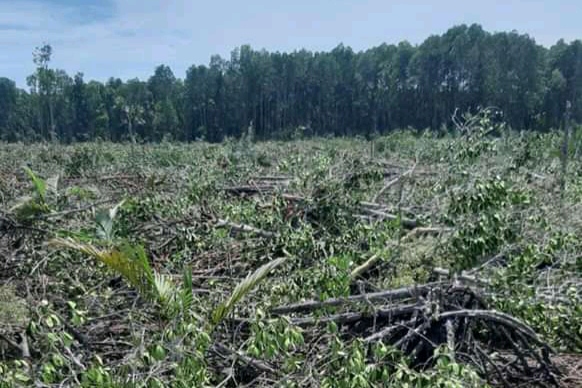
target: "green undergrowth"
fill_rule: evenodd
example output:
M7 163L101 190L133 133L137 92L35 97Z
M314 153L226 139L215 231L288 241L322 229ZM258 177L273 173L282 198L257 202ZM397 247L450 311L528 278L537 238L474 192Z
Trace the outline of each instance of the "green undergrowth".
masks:
M272 317L270 308L309 299L319 300L344 297L361 292L402 287L436 280L433 270L437 266L458 274L466 270L487 281L488 306L516 316L532 327L541 338L562 352L582 352L580 228L580 164L572 147L565 194L560 192L555 176L559 171L559 134L513 133L480 117L470 133L436 136L429 133L395 132L369 142L359 139L326 139L257 143L251 139L231 140L222 145L188 144L129 145L94 142L75 146L0 144L2 214L15 223L2 238L0 255L7 257L0 270L0 320L17 320L0 337L0 387L16 386L199 387L244 385L244 370L220 358L219 345L276 366L277 381L256 379L256 386L393 387L481 387L486 376L456 359L447 348L436 348L430 364L420 369L388 344L379 342L370 347L347 337L332 323L314 341L308 328L293 324L292 317ZM387 182L400 176L414 166L413 172L380 195L381 213L396 214L396 218L370 222L361 204L371 201ZM441 228L449 232L409 237L403 218L415 218L419 226ZM251 226L269 236L217 226L219 220ZM229 187L273 186L250 196L234 194ZM354 280L352 272L372 258L378 258L366 273ZM31 355L24 357L19 346L25 329ZM339 311L332 308L316 312L321 316ZM281 180L260 181L270 176ZM299 198L292 201L283 192Z

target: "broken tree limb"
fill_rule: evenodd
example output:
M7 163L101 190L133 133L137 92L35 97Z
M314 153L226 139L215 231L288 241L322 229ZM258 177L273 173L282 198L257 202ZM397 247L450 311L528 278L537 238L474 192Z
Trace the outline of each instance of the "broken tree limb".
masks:
M467 275L464 270L461 274L453 274L454 278L459 280L469 282L476 284L483 284L488 285L492 282L489 281L491 280L478 278L475 276ZM449 277L450 275L450 271L443 268L436 267L432 269L434 273L442 276Z
M454 230L453 228L441 227L416 227L410 231L407 235L402 238L401 243L419 235L436 235L453 232Z
M426 295L430 289L441 284L440 282L435 282L422 285L408 287L365 294L351 296L346 298L334 298L321 301L310 300L309 301L276 307L271 310L272 314L280 315L297 312L303 312L312 311L320 308L340 305L350 303L365 301L392 300L391 301L414 297L420 295Z
M418 227L418 221L413 219L405 218L400 218L396 215L368 208L361 208L362 211L371 215L375 216L375 218L382 220L395 220L400 219L403 226L407 229L412 229Z
M12 347L20 352L22 358L27 359L31 357L27 338L26 331L23 331L19 334L21 338L21 343L18 343L2 333L0 333L0 340L2 340Z
M290 202L302 202L306 201L306 198L302 196L298 195L290 194L283 193L282 195L281 193L282 198Z
M412 313L414 310L419 308L419 305L415 303L391 308L380 308L376 309L372 312L367 313L359 312L350 312L321 317L296 318L291 320L291 324L299 326L306 326L316 324L323 324L333 322L340 324L355 322L365 318L379 317L392 319L403 315Z
M509 387L511 386L500 369L500 368L482 348L478 344L474 344L474 349L478 356L483 360L484 360L485 364L490 364L493 368L495 370L496 374L503 384L504 387ZM487 371L486 365L483 365L483 370ZM488 376L488 381L490 378Z
M505 313L493 310L457 310L455 311L450 311L442 313L435 318L436 321L447 319L453 317L466 317L494 322L512 329L517 332L522 334L532 341L537 345L550 351L556 353L549 345L539 339L536 333L528 326L519 320Z
M396 178L390 181L372 198L371 202L377 202L379 197L391 187L402 180L402 179L407 177L411 175L416 167L417 163L415 162L413 166L408 170L407 171Z
M263 361L255 359L243 354L242 352L236 351L231 349L226 346L219 343L215 343L210 349L215 353L225 355L225 354L230 356L241 361L259 371L265 373L276 375L281 374L275 368Z
M230 229L238 232L253 233L262 237L267 238L273 238L277 236L277 234L269 231L267 231L247 225L243 224L238 224L222 219L218 219L216 224L214 226L217 228L230 228Z
M363 343L370 343L379 340L381 340L391 335L391 334L399 329L402 329L409 326L414 324L415 319L411 319L411 320L387 327L378 332L375 333L363 339Z
M365 262L359 266L357 267L351 272L350 277L353 280L361 275L366 272L378 262L381 258L379 255L375 254Z
M428 339L423 333L430 327L431 323L428 319L422 323L414 328L412 327L406 327L408 330L407 334L394 343L393 345L395 348L399 348L404 351L405 347L409 344L413 337L418 337L427 342L430 343L431 346L436 347L436 344Z
M440 233L452 231L453 229L449 228L421 227L417 227L407 233L399 242L405 242L419 235L424 234L440 234ZM357 267L352 271L350 276L352 280L362 275L371 269L382 258L375 254L365 262ZM392 243L396 246L396 242Z
M360 201L362 202L359 202L359 205L366 208L381 209L386 207L386 206L381 204L369 202L364 201Z

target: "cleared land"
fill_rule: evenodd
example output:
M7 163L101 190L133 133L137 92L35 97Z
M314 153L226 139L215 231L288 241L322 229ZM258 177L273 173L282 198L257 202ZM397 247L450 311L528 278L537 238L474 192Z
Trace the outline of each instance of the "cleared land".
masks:
M443 138L399 132L373 141L332 139L255 143L243 139L218 145L202 144L119 145L100 142L76 145L0 145L0 380L4 386L30 385L43 386L283 386L292 387L453 386L526 386L535 384L581 386L579 371L582 360L582 241L582 188L576 142L572 141L565 179L561 180L560 133L515 135L494 128L483 118L461 135Z

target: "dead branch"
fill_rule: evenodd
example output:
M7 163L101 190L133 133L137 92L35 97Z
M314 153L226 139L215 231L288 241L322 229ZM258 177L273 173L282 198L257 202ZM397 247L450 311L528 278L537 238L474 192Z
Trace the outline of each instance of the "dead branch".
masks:
M467 317L489 321L501 324L517 332L522 334L527 338L539 346L548 350L553 353L557 353L549 345L540 340L535 332L527 325L515 318L505 313L493 310L459 310L455 311L450 311L440 314L435 318L437 321L444 320L451 317Z
M277 182L282 181L288 181L292 180L292 177L286 176L253 176L249 178L251 179L249 180L258 181L273 181Z
M377 263L381 258L379 255L375 254L373 256L369 258L366 262L357 267L351 272L350 276L352 280L355 279L365 273Z
M465 271L460 274L453 274L455 279L476 284L483 284L487 285L491 284L490 280L486 279L479 278L475 276L467 275ZM450 271L446 269L435 267L432 272L441 276L447 277L451 276Z
M378 332L375 333L363 339L363 343L370 343L375 341L380 340L389 336L394 332L405 327L409 327L415 323L416 319L412 319L405 322L390 326L387 327Z
M315 301L313 300L284 306L276 307L271 310L271 314L279 315L297 312L304 312L316 310L325 307L338 306L344 304L365 301L370 301L389 300L394 301L426 294L430 289L441 284L438 282L421 285L401 288L397 289L371 293L352 296L345 298L334 298L323 301Z
M416 220L407 218L401 218L396 215L368 208L361 208L362 211L371 215L375 216L376 219L381 220L395 220L400 219L403 226L407 229L413 229L417 227L418 223Z
M379 197L381 196L391 187L402 180L402 179L406 178L412 174L416 168L417 162L415 161L414 165L408 170L396 178L390 181L372 198L371 202L377 202Z
M446 233L450 233L454 231L454 228L440 227L417 227L412 230L405 236L402 238L401 243L419 235L438 235Z
M222 219L218 219L216 224L214 226L217 228L230 228L230 229L238 232L253 233L262 237L267 238L273 238L277 236L277 234L272 232L267 231L247 225L243 224L238 224Z
M0 340L2 340L15 349L19 351L22 358L27 359L31 357L27 338L26 331L20 332L21 341L22 342L18 343L10 338L6 335L0 332Z
M325 324L330 322L334 322L340 324L352 323L367 318L388 318L393 319L403 315L412 313L415 310L419 308L419 305L415 303L391 308L378 308L369 313L359 312L350 312L319 317L295 318L291 320L291 324L298 326L307 326L317 324Z
M242 353L242 352L233 350L222 344L216 343L210 348L214 353L218 355L227 355L233 358L241 361L255 369L263 373L267 373L275 375L280 375L280 372L266 362L252 358Z
M73 209L57 212L50 213L36 217L38 219L59 218L57 217L69 216L72 214L78 213L93 209L97 206L110 203L116 202L116 200L112 198L107 199L99 201L79 208Z

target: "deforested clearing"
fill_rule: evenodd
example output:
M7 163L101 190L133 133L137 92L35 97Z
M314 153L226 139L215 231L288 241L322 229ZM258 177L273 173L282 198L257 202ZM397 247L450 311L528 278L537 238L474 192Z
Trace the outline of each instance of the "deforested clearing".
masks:
M574 135L564 156L561 132L515 133L482 114L449 135L401 131L372 139L308 139L285 142L254 142L251 138L230 139L221 144L196 143L120 144L91 142L68 146L55 144L0 144L0 386L67 386L288 387L355 387L580 386L582 358L582 243L579 237L582 225L579 139Z

